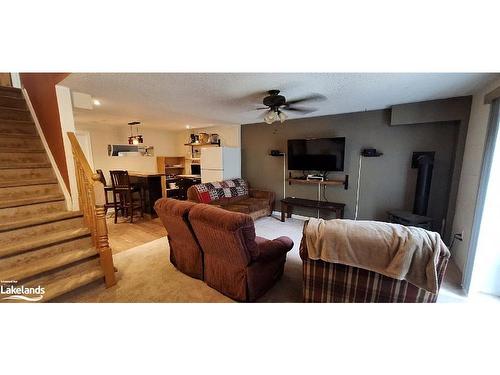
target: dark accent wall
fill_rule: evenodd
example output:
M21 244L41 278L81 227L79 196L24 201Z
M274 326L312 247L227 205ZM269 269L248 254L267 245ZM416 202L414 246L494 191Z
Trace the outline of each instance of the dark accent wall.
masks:
M61 127L56 94L55 85L69 75L68 73L20 73L22 85L28 93L30 99L51 152L54 158L65 184L69 189L69 181Z
M264 123L243 125L241 130L242 146L242 175L253 187L272 190L277 194L277 201L283 197L283 158L269 156L270 149L278 149L286 152L287 140L295 138L336 137L346 137L345 173L330 173L329 178L343 178L343 174L349 174L349 188L345 191L341 186L326 187L326 199L346 204L345 217L354 218L358 164L360 149L371 146L385 154L379 158L364 158L361 178L360 199L358 220L388 220L387 211L393 209L412 210L416 181L417 170L411 168L411 159L413 151L436 151L435 160L428 211L428 215L435 218L434 229L441 232L443 221L449 215L451 201L454 209L455 199L449 199L453 189L454 181L459 179L461 173L456 173L456 163L461 165L463 152L463 143L458 140L467 130L468 115L470 108L470 98L456 98L463 101L457 113L451 115L448 120L432 123L398 126L391 126L391 109L344 114L287 121L283 124L268 125ZM309 185L286 185L286 195L311 199L317 199L317 187ZM296 213L308 216L316 216L316 210L297 209ZM445 226L443 238L448 239L448 234ZM291 171L296 175L300 175L302 171ZM331 216L323 215L326 219Z

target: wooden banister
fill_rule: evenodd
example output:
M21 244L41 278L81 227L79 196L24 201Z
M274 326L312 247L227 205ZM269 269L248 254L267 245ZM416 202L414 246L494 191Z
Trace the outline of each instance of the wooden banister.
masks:
M93 172L86 158L74 133L69 131L67 134L71 143L78 189L80 210L83 212L85 223L91 232L93 244L97 250L100 257L100 263L104 273L106 286L109 287L116 284L115 271L113 261L111 248L109 246L107 225L105 215L105 196L104 185L100 182L98 174Z

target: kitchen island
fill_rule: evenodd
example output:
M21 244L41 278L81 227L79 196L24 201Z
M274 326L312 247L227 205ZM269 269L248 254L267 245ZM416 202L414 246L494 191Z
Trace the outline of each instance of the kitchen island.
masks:
M161 182L162 176L165 176L165 174L160 172L149 172L129 171L130 182L140 186L142 190L144 198L144 215L149 218L155 218L158 216L154 209L154 205L156 201L162 197L162 186Z

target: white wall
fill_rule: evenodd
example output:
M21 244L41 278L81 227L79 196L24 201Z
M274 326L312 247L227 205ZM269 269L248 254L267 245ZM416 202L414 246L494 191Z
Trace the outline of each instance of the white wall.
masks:
M498 80L482 89L474 95L473 99L461 173L452 233L457 233L464 232L464 241L456 241L452 249L452 254L459 269L463 272L469 255L470 240L480 176L481 168L490 109L490 105L484 105L484 95L488 93L500 85L500 80Z
M108 156L107 144L127 144L128 140L129 132L128 126L88 125L90 124L76 123L77 130L89 131L91 140L94 165L96 169L102 169L109 184L109 170L118 169L125 169L130 171L153 172L157 171L156 160L156 156L179 156L178 137L178 133L166 130L143 128L140 131L144 138L144 145L154 147L154 157L140 156L114 157Z

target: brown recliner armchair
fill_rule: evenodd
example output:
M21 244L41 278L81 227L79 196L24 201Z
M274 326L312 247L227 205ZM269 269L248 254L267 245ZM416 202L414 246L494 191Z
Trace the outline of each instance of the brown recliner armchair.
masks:
M167 236L170 247L170 261L178 270L192 277L203 280L203 254L188 219L188 215L190 211L196 204L192 202L178 200L166 198L162 198L155 202L154 208L167 231Z
M253 220L249 215L225 210L220 208L205 204L198 204L189 211L189 220L198 239L204 255L204 280L208 285L233 299L240 301L255 301L274 285L283 273L287 252L293 248L293 241L287 237L280 237L273 240L269 240L256 236Z

